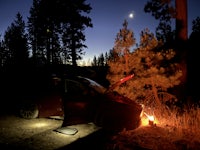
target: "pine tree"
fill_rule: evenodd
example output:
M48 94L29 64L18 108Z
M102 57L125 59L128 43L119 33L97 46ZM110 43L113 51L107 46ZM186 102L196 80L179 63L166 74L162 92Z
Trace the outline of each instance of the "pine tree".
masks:
M159 24L156 29L156 36L158 40L162 40L164 42L169 42L173 40L174 40L174 32L172 26L172 20L175 16L175 10L173 6L172 0L151 0L147 2L144 8L144 11L147 13L151 13L153 17L157 20L159 20Z
M62 38L65 50L66 50L67 54L71 60L71 62L73 66L77 66L77 65L76 61L82 59L82 57L85 53L83 49L88 47L84 44L85 38L85 34L82 32L84 31L86 27L93 27L92 23L91 22L91 18L85 15L86 14L90 13L91 9L92 9L90 5L85 3L85 0L77 0L75 1L68 1L68 4L66 1L66 8L63 8L63 10L69 9L68 10L68 16L67 20L65 16L65 20L62 20L61 23L63 23L62 29L63 35L62 33Z
M200 47L199 43L200 35L200 17L198 17L192 21L192 32L189 38L189 48L187 56L188 74L188 84L187 91L191 98L193 98L193 101L198 102L200 99L199 90L200 89L195 87L198 87L200 84L200 74L196 67L193 67L200 63L199 56L199 51Z
M84 15L90 13L91 8L90 5L85 3L85 0L33 0L33 6L31 7L29 21L28 23L30 36L29 36L31 41L33 52L33 59L41 59L45 63L60 63L61 61L64 63L70 63L76 66L76 61L81 59L84 54L83 48L88 47L82 43L85 41L85 36L83 32L86 27L92 27L91 19Z
M95 56L94 55L93 60L91 64L93 66L97 66L97 57Z
M177 64L173 63L172 59L175 55L175 53L172 49L166 50L158 50L161 44L155 37L148 29L144 29L141 33L140 43L138 48L133 51L129 56L128 74L133 73L135 74L132 80L128 81L115 89L120 93L127 96L134 100L138 101L139 103L148 104L147 97L148 94L153 95L154 99L152 103L160 106L163 102L159 97L159 91L167 92L171 88L180 83L179 79L182 74L180 70L177 69ZM124 65L122 61L117 61L111 65L109 69L113 71L106 77L112 83L119 81L120 79L114 76L119 75L121 73L119 68L123 69ZM121 57L123 56L118 56Z
M163 47L167 48L173 48L176 52L176 60L178 63L179 67L182 71L181 84L178 84L180 85L176 87L177 96L178 94L181 99L186 99L187 97L186 92L187 92L185 87L187 86L188 74L188 68L186 60L187 54L188 56L187 43L188 38L187 35L188 34L187 27L188 27L187 22L187 0L152 0L148 1L144 8L145 12L151 12L152 16L156 17L154 18L160 21L160 23L157 29L157 33L158 33L159 30L159 37L160 39L160 36L164 43L165 43ZM174 32L170 31L172 29L171 22L174 18L175 24L175 28ZM158 38L158 34L157 34L157 38Z
M113 74L113 76L109 78L115 78L117 80L121 78L125 74L129 74L129 68L128 70L130 63L129 65L130 57L130 49L135 43L134 32L129 29L128 28L128 23L126 19L123 24L123 28L121 29L120 29L119 33L117 33L115 41L115 44L113 50L111 50L110 54L111 54L109 59L108 64L110 67L110 71L109 69L110 75ZM120 66L116 66L117 63Z
M22 15L18 12L16 16L16 21L15 19L13 23L12 22L10 28L9 26L7 30L5 33L4 38L5 44L5 48L8 52L9 50L9 62L7 62L11 65L14 65L18 67L26 66L29 58L28 43L27 35L25 32L25 23L23 20Z

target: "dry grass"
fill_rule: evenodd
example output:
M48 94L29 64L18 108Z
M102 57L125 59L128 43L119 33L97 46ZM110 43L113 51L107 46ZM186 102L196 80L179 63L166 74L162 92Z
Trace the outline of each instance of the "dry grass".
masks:
M162 109L155 109L157 110L153 113L155 114L160 126L164 127L165 126L171 126L180 130L184 130L182 131L188 130L192 133L200 133L199 131L200 131L199 127L200 121L200 108L194 105L190 107L186 106L180 110L181 109L176 108L172 109L167 109L163 107Z
M181 111L177 108L169 109L167 107L161 106L163 108L154 108L153 113L148 109L143 109L155 116L154 126L148 125L148 121L147 117L143 114L142 121L142 125L138 128L134 130L125 130L121 132L117 135L113 137L113 142L108 149L124 149L128 150L135 149L143 149L141 148L149 149L153 149L157 150L162 149L200 149L200 131L199 127L200 121L200 108L196 106L186 107L182 108Z

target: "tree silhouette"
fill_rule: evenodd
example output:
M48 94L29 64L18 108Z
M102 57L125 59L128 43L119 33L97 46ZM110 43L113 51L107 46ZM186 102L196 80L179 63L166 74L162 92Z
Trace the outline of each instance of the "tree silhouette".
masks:
M188 70L188 86L187 91L188 91L190 96L192 97L194 101L198 102L200 98L199 93L199 88L195 88L198 87L200 84L200 74L197 70L195 66L198 64L199 64L199 51L200 47L199 43L200 35L200 17L198 17L192 21L193 26L192 24L192 33L190 34L189 41L189 49L187 54Z
M65 63L69 62L75 66L77 65L76 61L82 58L82 55L84 55L83 48L88 47L82 43L85 41L85 36L83 32L86 27L92 27L91 19L83 14L89 14L91 9L90 5L85 3L85 0L78 0L74 1L70 0L66 1L67 0L33 0L33 6L31 7L29 20L28 24L30 36L33 52L33 58L38 57L48 63Z
M0 70L4 67L6 62L8 59L7 58L9 55L6 50L5 47L4 42L2 39L0 42Z
M71 15L69 16L68 20L66 20L62 21L63 25L63 32L62 37L64 46L68 55L71 59L72 63L72 65L77 66L76 60L80 60L84 54L83 48L87 48L87 46L82 43L86 40L83 31L84 31L86 27L92 27L91 19L88 17L83 15L85 12L86 14L90 13L91 9L92 9L89 4L85 4L85 0L79 0L75 1L71 1L71 7L66 7L68 8Z
M174 32L172 26L172 20L175 16L175 11L173 5L171 4L171 0L165 1L167 0L152 0L147 2L144 8L144 11L147 13L151 13L154 18L155 16L155 19L159 20L159 24L156 29L156 36L158 40L162 40L164 43L169 42L173 40L174 40Z
M13 66L21 67L25 65L27 65L29 56L27 37L27 35L25 32L25 23L22 18L21 14L18 12L16 16L16 21L15 19L13 23L11 23L11 26L7 28L7 30L5 33L4 39L5 41L5 50L9 53L9 57L7 61L8 61L7 63Z
M163 40L163 42L168 42L176 38L176 40L187 40L187 0L175 0L175 9L174 6L173 0L151 0L149 1L148 1L144 8L144 11L147 13L151 13L152 15L153 16L160 21L160 22L157 28L156 27L157 38ZM172 20L175 19L176 26L175 33L176 33L174 38L174 31L172 31Z
M97 57L95 56L94 55L93 60L91 64L93 66L97 66Z
M61 49L60 36L58 30L59 23L58 25L59 19L55 16L58 16L55 10L56 6L56 2L51 1L50 0L48 4L47 1L43 0L33 0L33 4L30 10L30 17L28 17L28 21L29 39L31 44L32 50L32 58L34 63L51 64L55 64L62 63L61 53Z

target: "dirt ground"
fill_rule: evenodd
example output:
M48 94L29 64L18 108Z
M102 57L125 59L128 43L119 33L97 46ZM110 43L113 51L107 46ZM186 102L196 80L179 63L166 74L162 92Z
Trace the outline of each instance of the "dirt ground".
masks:
M59 128L60 128L62 124L62 120L51 119L45 118L29 119L25 119L18 117L14 115L1 115L0 118L0 146L1 150L6 149L22 149L20 150L26 149L39 150L43 149L47 150L64 149L71 149L83 147L83 146L88 147L92 146L92 142L94 142L95 138L100 136L101 135L97 136L94 134L101 134L100 128L96 126L92 123L78 125L70 126L69 127L78 129L78 132L74 135L67 135L54 131ZM86 137L91 138L87 140L87 141L91 140L91 144L87 142L87 144L86 143Z
M69 126L71 128L75 128L79 131L74 135L66 135L55 131L61 127L63 120L44 118L28 119L24 119L12 114L0 114L0 149L2 150L6 149L37 150L74 150L78 149L97 150L131 150L135 149L140 150L169 150L167 149L176 150L200 150L200 141L197 135L200 135L199 133L190 133L192 132L179 133L177 129L172 127L160 127L159 125L153 126L148 126L140 127L134 130L125 130L119 133L112 134L104 131L102 128L96 126L92 123Z

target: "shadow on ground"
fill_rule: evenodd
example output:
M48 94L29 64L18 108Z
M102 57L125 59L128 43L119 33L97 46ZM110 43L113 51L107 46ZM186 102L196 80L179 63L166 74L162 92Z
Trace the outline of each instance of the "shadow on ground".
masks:
M70 144L65 146L58 149L56 150L68 150L85 149L89 150L91 149L100 150L104 150L108 149L108 145L111 141L111 136L112 138L113 133L108 132L102 129L99 130L85 137L81 138Z

